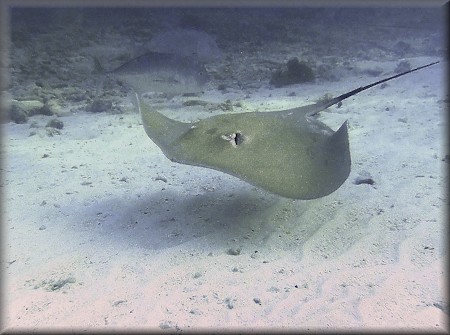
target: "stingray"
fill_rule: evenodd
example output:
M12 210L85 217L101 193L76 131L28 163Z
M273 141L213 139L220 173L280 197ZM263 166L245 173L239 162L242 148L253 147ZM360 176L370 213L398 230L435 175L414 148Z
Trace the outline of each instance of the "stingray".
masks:
M184 123L169 118L154 110L148 104L140 103L140 111L144 128L148 136L162 151L167 158L174 162L214 169L234 176L257 187L286 198L308 200L326 196L338 189L348 177L351 169L351 159L348 135L348 124L346 120L336 132L312 116L360 92L382 83L432 65L439 62L433 62L353 90L331 99L300 107L285 110L268 112L253 112L217 115L191 123Z
M158 52L151 51L130 60L107 73L128 84L140 94L147 92L154 92L163 93L170 97L183 94L197 93L201 91L209 78L206 70L203 64L194 57L185 56L172 53Z

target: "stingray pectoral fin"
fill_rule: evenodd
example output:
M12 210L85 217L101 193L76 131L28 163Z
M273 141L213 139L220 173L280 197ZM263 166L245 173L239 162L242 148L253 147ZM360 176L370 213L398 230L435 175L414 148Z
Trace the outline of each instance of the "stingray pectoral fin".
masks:
M311 180L317 184L311 186L310 194L312 195L311 199L318 198L330 194L336 190L345 182L349 175L351 170L351 158L349 146L348 131L348 123L346 120L337 131L325 141L319 150L317 150L317 156L314 160L315 162L315 166Z
M140 105L142 122L146 133L151 140L158 146L169 159L173 160L173 148L176 142L191 128L192 124L180 122L169 118L151 109L147 104L141 103Z
M351 168L351 160L348 137L347 120L334 134L330 135L317 137L308 143L306 152L300 154L292 153L288 156L292 157L280 163L278 171L280 176L274 174L271 179L258 180L254 184L273 193L289 198L305 200L309 200L323 197L328 195L335 191L345 182L349 175ZM252 179L247 181L252 183Z

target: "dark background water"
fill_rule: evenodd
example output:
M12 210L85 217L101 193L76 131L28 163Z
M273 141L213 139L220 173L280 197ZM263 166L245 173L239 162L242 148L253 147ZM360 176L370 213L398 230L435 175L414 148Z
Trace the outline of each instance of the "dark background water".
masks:
M392 28L391 33L395 33L402 28L411 32L443 30L445 22L445 12L444 7L360 7L356 8L348 7L336 7L318 8L312 7L272 8L231 8L227 7L219 8L137 8L133 7L97 8L29 8L17 7L11 9L11 20L13 33L17 28L28 29L28 33L33 34L53 29L55 25L80 24L85 28L96 27L101 27L105 25L126 31L168 26L174 26L197 29L215 34L224 39L240 40L249 37L270 39L278 38L286 27L285 23L295 22L298 29L311 25L319 24L331 30L334 26L372 26L376 28ZM133 27L132 22L139 23L139 27Z
M56 98L61 105L74 103L89 106L97 95L103 95L113 100L112 105L120 105L120 98L127 95L126 89L115 82L108 83L100 93L93 56L98 57L106 68L113 68L137 55L154 36L162 31L174 29L193 29L206 33L214 40L224 57L208 68L215 87L247 88L252 89L268 85L273 72L292 57L298 57L312 68L318 81L340 80L350 73L357 61L398 61L420 57L445 57L447 53L446 36L446 7L330 7L322 8L310 7L232 8L228 7L200 8L195 7L177 8L97 7L77 8L11 7L10 14L9 68L10 72L9 90L13 98L44 101ZM104 48L99 57L98 48Z

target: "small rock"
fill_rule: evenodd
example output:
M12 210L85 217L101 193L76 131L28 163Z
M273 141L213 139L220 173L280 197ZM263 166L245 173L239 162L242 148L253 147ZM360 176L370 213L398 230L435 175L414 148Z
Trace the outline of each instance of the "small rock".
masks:
M404 60L400 62L399 62L394 70L395 73L401 73L406 72L410 70L411 70L411 65L408 61Z
M63 122L57 119L51 119L46 125L46 127L49 127L59 129L63 129L64 125Z
M123 304L127 302L127 300L118 300L114 302L113 302L112 306L116 307Z
M68 277L68 278L56 280L51 280L45 283L46 284L46 290L49 291L56 291L60 289L67 284L73 283L77 282L76 281L74 277Z
M199 309L195 308L193 309L191 309L189 313L195 315L201 315L202 313Z
M289 85L313 81L315 76L312 69L305 63L298 60L299 59L295 57L290 59L287 63L285 67L276 71L272 76L270 80L270 84L276 87L281 87Z
M167 183L167 178L166 178L162 176L158 176L153 179L156 181L162 181L166 183Z
M226 298L224 301L224 302L229 309L233 309L234 307L233 301L229 298Z
M333 99L333 95L329 93L325 93L323 96L319 97L316 101L316 103L325 103L331 101Z
M61 133L58 129L49 127L47 128L46 129L47 136L52 137L55 135L61 135Z
M374 180L370 178L365 178L357 177L354 182L354 184L358 185L363 184L367 184L371 185L375 184Z
M233 107L232 103L230 99L228 99L222 103L220 103L216 106L219 108L223 111L224 111L228 112L233 111Z
M227 90L227 86L224 84L219 84L217 88L217 90L221 91L225 91Z
M92 103L87 109L88 112L95 113L99 113L109 111L112 109L112 101L106 100L97 99L92 102Z
M11 109L14 109L19 110L25 113L25 115L30 116L35 115L41 113L39 111L43 108L44 104L40 101L36 100L24 100L20 101L16 100L12 100L11 107Z
M28 118L27 113L22 109L21 109L16 105L12 105L10 109L9 110L9 119L14 122L18 124L23 124L27 122Z
M63 108L58 102L57 100L53 99L49 100L48 101L46 104L50 110L51 110L53 115L61 116L69 114L66 110L66 113Z
M177 329L178 328L174 322L170 321L162 321L161 323L160 321L159 327L162 329L168 329L173 328Z
M54 113L51 107L46 103L41 108L36 111L36 114L39 114L43 115L50 116L54 115Z
M234 249L235 248L231 248L227 250L227 254L230 255L240 255L241 251L241 249L240 248Z

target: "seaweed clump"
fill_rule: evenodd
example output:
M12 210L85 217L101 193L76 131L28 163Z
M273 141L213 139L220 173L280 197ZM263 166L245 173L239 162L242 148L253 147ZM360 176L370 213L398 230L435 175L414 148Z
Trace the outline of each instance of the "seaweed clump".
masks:
M287 62L286 66L281 69L279 69L273 74L271 79L270 84L276 87L280 87L295 84L313 81L314 79L314 74L312 69L304 62L300 62L297 57L293 57Z

